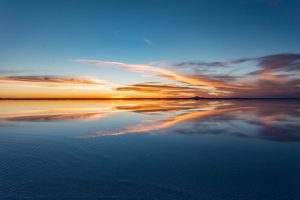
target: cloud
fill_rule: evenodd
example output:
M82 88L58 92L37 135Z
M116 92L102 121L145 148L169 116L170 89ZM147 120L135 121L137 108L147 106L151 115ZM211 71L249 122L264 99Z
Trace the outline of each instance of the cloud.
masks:
M121 91L140 92L153 93L157 95L161 95L167 97L179 97L202 96L206 94L207 92L206 90L199 88L195 86L181 86L174 84L166 84L149 82L147 83L143 83L135 84L128 86L118 87L114 89L117 91Z
M0 75L9 74L13 74L27 72L31 72L31 70L0 70Z
M134 64L118 62L95 60L74 60L77 62L102 67L113 66L139 73L153 73L153 77L172 80L183 84L183 86L174 86L158 84L146 84L142 83L129 86L119 87L115 89L118 91L141 91L151 93L158 92L167 96L190 96L197 95L207 97L249 97L253 98L262 97L300 97L300 54L296 53L288 53L284 54L279 54L250 58L242 58L230 61L196 62L183 62L172 65L160 65L159 63L143 64Z
M12 76L0 77L0 81L3 82L21 82L40 83L55 83L74 84L89 84L87 85L94 84L103 84L104 82L99 80L88 78L83 78L64 76L55 76L43 75L41 76Z
M75 89L74 84L79 89L87 89L96 90L105 89L106 92L122 97L141 97L141 95L160 97L189 97L193 96L214 97L242 97L246 98L273 97L300 97L300 54L296 53L285 53L251 58L247 57L229 61L195 62L181 62L176 64L172 64L164 62L152 62L148 64L136 64L110 61L79 59L73 61L79 63L100 67L117 67L121 69L149 76L155 78L171 80L172 84L154 82L138 83L130 85L120 85L111 83L91 77L80 77L52 75L21 75L23 76L11 75L20 71L8 70L0 70L0 86L52 88L65 89Z
M278 54L276 55L265 56L260 58L250 59L257 62L259 69L254 71L247 74L247 76L251 76L256 79L254 82L247 83L254 85L253 92L255 96L274 97L300 97L300 54ZM245 95L244 93L240 91L240 95Z
M225 62L185 62L174 64L174 66L181 67L229 67L229 66L243 63L251 61L257 62L257 66L261 67L262 69L255 72L257 73L261 72L263 70L269 70L282 71L280 70L289 71L300 71L300 54L296 53L288 53L286 54L278 54L260 57L254 58L243 58L231 61Z
M200 78L203 80L209 78L209 80L216 80L225 83L230 83L242 86L238 88L229 88L223 89L229 92L224 96L235 97L300 97L300 54L296 53L288 53L286 54L278 54L254 58L243 58L231 61L223 62L184 62L172 65L175 69L184 70L193 69L193 78ZM247 62L248 68L247 70L243 64ZM221 76L218 72L224 72ZM240 89L242 88L249 88L248 90Z
M151 72L156 73L162 78L173 80L187 84L198 86L210 87L207 89L220 88L239 88L241 87L237 85L233 85L221 82L215 80L196 78L186 75L170 70L149 65L143 64L133 64L118 62L110 61L94 60L79 59L75 60L72 61L76 62L95 66L100 67L114 66L122 68L126 70L127 70L139 73Z
M144 37L143 40L147 45L151 46L155 46L155 43L153 42L148 38Z
M259 65L262 69L257 71L251 74L255 74L258 75L264 73L278 72L282 71L287 72L300 72L300 54L276 54L278 55L273 55L261 57L256 59L258 63L258 67Z
M225 67L226 65L226 63L218 62L194 62L188 61L190 62L184 62L173 65L176 66L180 67L191 66L195 66L199 67L201 66L208 67L212 66L217 67Z
M192 87L182 86L178 86L174 84L168 84L150 83L139 83L141 84L136 84L129 86L116 88L116 90L121 91L151 91L156 92L160 90L174 90L176 91L184 89L190 90L191 89L196 89Z

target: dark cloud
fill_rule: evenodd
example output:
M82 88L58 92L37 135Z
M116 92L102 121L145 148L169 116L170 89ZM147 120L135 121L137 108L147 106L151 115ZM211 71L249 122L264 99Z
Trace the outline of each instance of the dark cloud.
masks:
M265 56L257 59L258 65L259 66L263 69L262 70L255 72L258 73L258 74L265 71L271 71L269 70L278 71L290 72L293 71L300 71L300 54L279 54L275 55Z
M278 54L254 58L244 58L226 62L186 62L175 64L174 67L184 67L184 69L192 69L193 73L189 76L194 78L209 81L216 81L223 83L241 86L236 88L224 88L221 90L227 92L224 97L300 97L300 53L288 53L286 54ZM251 67L245 71L245 66L240 66L241 63L252 62L248 64ZM240 72L240 70L244 70L244 72ZM224 74L220 74L221 71Z
M141 92L153 94L158 94L164 97L189 97L193 96L214 97L249 97L253 98L274 97L300 97L300 53L287 53L285 54L279 54L250 58L243 58L230 61L198 62L184 62L173 65L173 69L168 69L151 65L146 65L125 63L108 61L86 60L76 60L76 62L84 63L94 65L99 67L112 66L139 73L154 73L154 77L163 79L167 79L178 84L163 84L152 82L143 83L113 88L115 91L126 92ZM14 82L49 83L82 84L102 84L106 82L93 79L64 76L51 76L47 75L41 76L7 76L1 75L0 81ZM13 71L6 70L2 70L2 73L13 73ZM53 84L48 86L57 86Z
M244 58L226 62L184 62L176 64L173 65L179 67L183 66L188 67L228 67L231 65L236 64L240 64L245 62L254 61L258 63L257 65L262 68L264 69L268 68L269 69L284 69L288 71L300 70L300 54L296 53L289 53L285 54L278 54L260 57L254 58Z
M174 66L182 67L185 66L196 66L201 67L199 66L210 67L210 66L217 67L225 67L226 65L226 63L220 62L183 62L181 63L175 64Z

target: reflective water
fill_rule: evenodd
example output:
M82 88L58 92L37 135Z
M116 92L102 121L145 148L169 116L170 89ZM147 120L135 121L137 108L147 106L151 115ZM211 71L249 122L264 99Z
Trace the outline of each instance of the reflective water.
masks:
M214 199L218 200L229 199L300 199L300 102L289 100L258 101L250 100L229 101L157 100L149 101L124 100L106 101L0 101L0 199Z

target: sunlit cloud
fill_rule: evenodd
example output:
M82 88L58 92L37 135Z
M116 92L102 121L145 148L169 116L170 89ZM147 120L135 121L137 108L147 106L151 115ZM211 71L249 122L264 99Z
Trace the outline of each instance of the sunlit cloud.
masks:
M210 62L184 62L171 65L155 63L145 64L132 64L119 62L95 60L73 60L76 62L101 67L106 67L110 66L119 67L126 70L149 75L155 78L166 79L172 80L182 84L175 89L164 84L146 85L143 83L139 83L127 86L123 86L115 88L116 91L129 91L153 93L158 92L167 96L165 97L178 95L183 97L194 95L208 97L249 97L253 98L260 97L300 97L300 54L277 54L273 55L254 58L244 58L223 62L218 61ZM154 73L152 75L148 73ZM157 90L161 87L159 91Z
M153 82L150 82L146 83L142 83L119 87L115 88L116 91L138 92L148 93L152 93L158 95L158 94L167 97L189 97L192 95L202 96L206 94L207 92L206 90L196 86L182 86L174 84L166 84Z
M29 82L48 83L58 83L77 84L102 84L106 82L100 80L89 78L68 77L66 76L54 76L44 75L42 76L12 76L0 77L0 81L4 81L21 82Z
M240 85L240 88L227 88L223 90L230 92L224 96L227 97L300 97L300 54L293 53L289 54L279 54L254 58L244 58L227 62L184 62L172 65L175 69L184 70L192 70L195 78L199 78L204 79L208 77L211 79L220 81L226 83L232 83ZM246 64L250 66L246 71L245 68L242 64ZM241 90L241 88L250 88L247 90ZM223 71L222 75L217 73Z
M99 79L93 76L79 76L47 75L29 75L23 76L0 76L0 84L1 98L7 99L14 98L37 99L41 98L43 99L74 98L112 98L115 96L115 92L112 88L121 86L104 80Z
M132 72L141 74L149 79L153 79L153 82L139 82L131 84L118 83L118 80L113 80L114 83L102 80L97 77L86 76L72 77L74 76L50 75L31 75L13 76L9 73L18 73L10 70L4 70L0 71L0 86L6 87L7 95L11 95L7 87L22 88L48 88L64 90L64 89L81 90L80 96L85 96L86 91L90 90L94 90L95 94L89 93L89 97L96 96L94 97L104 96L118 98L182 98L195 96L219 98L230 98L234 97L245 98L249 98L300 97L300 54L294 53L289 53L250 58L242 58L230 61L217 61L207 62L201 61L197 62L193 61L182 62L173 64L168 62L158 61L147 64L136 64L110 61L79 59L71 61L75 62L100 67L114 67Z
M168 69L165 69L152 66L143 64L132 64L119 62L109 61L93 60L80 59L76 60L72 60L75 62L92 65L94 66L101 67L115 66L118 67L131 71L140 73L147 72L152 72L157 73L162 75L164 75L159 77L173 80L184 83L199 86L203 86L208 88L206 89L219 88L240 88L240 86L236 85L232 85L225 83L220 82L207 79L195 78L185 75L179 73Z
M19 89L23 88L21 92L14 93L12 97L23 97L29 98L33 97L38 98L38 97L49 98L54 98L63 97L67 98L73 96L79 97L89 96L91 95L87 95L93 91L97 92L95 91L99 90L106 91L106 93L110 91L113 92L110 88L118 86L109 82L92 77L86 76L78 77L66 76L62 76L45 75L41 76L4 76L0 77L0 86L4 88L2 88L2 95L8 96L9 94L11 97L13 91L8 88ZM46 89L42 92L41 94L41 89ZM63 91L66 91L64 96ZM40 92L34 92L34 90L38 91ZM48 96L46 94L48 90Z

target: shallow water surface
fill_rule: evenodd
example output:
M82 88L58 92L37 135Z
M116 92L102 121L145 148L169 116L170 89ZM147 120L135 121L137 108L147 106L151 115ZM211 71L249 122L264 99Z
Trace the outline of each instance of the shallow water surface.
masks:
M292 100L239 100L233 101L197 100L125 100L65 101L0 101L0 199L201 199L221 200L226 199L249 199L295 200L300 199L300 102Z

